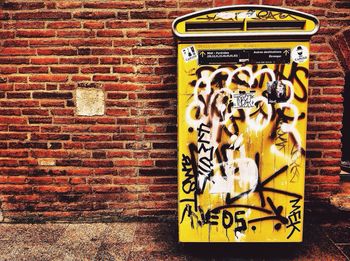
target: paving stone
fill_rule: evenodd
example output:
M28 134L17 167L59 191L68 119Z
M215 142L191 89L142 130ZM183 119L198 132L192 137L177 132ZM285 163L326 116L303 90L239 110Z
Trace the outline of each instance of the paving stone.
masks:
M0 260L12 260L39 260L43 261L50 260L50 258L47 254L49 253L51 246L50 244L45 243L35 244L28 242L18 242L8 243L0 242Z
M150 261L148 260L157 261L176 261L189 260L184 256L171 254L164 251L154 251L150 252L138 251L132 251L129 256L128 261Z
M134 238L134 235L136 230L137 224L136 222L132 222L130 223L111 223L106 225L108 225L104 234L103 242L108 243L114 243L118 244L123 243L129 243L133 242Z
M102 242L102 243L95 257L95 261L104 261L109 260L107 261L122 260L128 260L129 255L131 251L132 244L130 243L121 244L120 242L119 244L113 243L108 243Z
M147 222L143 223L139 222L137 226L135 234L138 236L146 235L148 236L157 238L161 240L163 238L167 238L178 241L178 238L177 223L173 222L169 223L157 223Z
M338 246L342 251L349 259L350 261L350 244L348 245L338 245Z
M93 260L96 255L99 248L103 239L104 233L108 225L104 223L95 223L91 224L70 224L57 242L51 247L50 252L46 255L52 260Z
M350 224L344 225L340 225L328 224L324 226L322 226L322 228L325 232L331 239L333 242L338 243L350 243Z

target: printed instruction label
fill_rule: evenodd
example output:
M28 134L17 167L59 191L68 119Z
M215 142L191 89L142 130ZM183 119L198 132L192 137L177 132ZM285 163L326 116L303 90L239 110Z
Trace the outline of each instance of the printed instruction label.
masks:
M199 65L210 65L217 64L221 65L226 64L281 64L290 64L290 57L291 53L290 49L283 48L285 49L237 49L215 50L198 50L199 57L198 62Z
M190 46L188 47L187 47L181 50L182 52L183 57L186 62L188 62L192 60L194 60L198 58L197 52L195 48L195 46Z

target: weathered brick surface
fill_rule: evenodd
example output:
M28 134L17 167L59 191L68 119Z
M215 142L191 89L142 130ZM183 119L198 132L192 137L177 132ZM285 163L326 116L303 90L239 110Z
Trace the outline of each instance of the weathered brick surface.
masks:
M5 220L53 219L86 218L114 215L131 216L160 215L174 215L176 207L176 49L170 26L175 17L205 8L236 4L263 4L280 5L317 15L321 22L322 27L318 35L312 39L310 82L306 192L307 200L318 201L328 201L330 195L339 189L339 164L341 153L342 92L344 83L344 71L349 70L350 6L348 0L223 0L191 1L186 0L76 1L17 1L1 0L0 24L0 207ZM83 86L87 88L102 88L106 94L106 110L104 116L83 117L75 115L75 88Z

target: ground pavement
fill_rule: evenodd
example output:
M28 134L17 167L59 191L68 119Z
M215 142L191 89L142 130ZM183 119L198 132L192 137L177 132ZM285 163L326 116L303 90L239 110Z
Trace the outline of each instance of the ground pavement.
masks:
M178 244L177 239L177 228L176 221L160 222L143 221L131 222L97 223L55 223L33 224L0 224L0 260L110 260L204 260L338 260L350 260L350 219L345 219L320 223L306 220L304 231L304 242L300 244L198 244Z

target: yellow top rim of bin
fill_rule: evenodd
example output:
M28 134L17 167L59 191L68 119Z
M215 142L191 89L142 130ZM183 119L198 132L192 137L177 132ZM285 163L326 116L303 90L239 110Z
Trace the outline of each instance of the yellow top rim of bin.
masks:
M275 37L290 38L294 36L306 37L310 37L318 31L319 27L319 21L315 16L290 9L272 6L260 5L236 5L232 6L228 6L208 9L188 14L180 17L174 20L172 25L173 33L180 39L198 38L202 40L206 38L234 38L236 39L250 37L257 37L263 40L269 37Z

